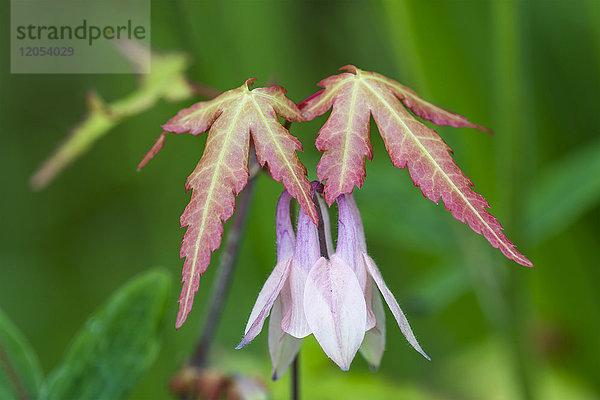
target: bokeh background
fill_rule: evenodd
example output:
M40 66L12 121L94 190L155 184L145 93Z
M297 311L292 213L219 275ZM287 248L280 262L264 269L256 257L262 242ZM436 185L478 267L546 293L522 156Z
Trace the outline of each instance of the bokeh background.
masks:
M317 90L316 83L347 63L378 72L404 83L427 99L494 130L493 137L471 129L435 128L455 152L455 159L491 205L510 239L536 264L531 270L509 261L439 205L424 199L405 171L393 167L373 124L374 160L368 163L366 184L355 194L364 219L368 246L432 362L428 362L409 347L388 313L388 342L380 371L373 374L358 355L349 373L340 371L309 338L302 346L301 389L306 399L600 399L600 223L600 4L599 0L529 1L496 0L376 1L152 1L152 46L159 51L184 51L192 57L189 78L222 90L239 86L247 77L257 77L261 85L274 76L297 103ZM94 88L107 102L122 98L136 89L135 75L12 75L9 71L9 3L3 1L0 69L1 175L0 216L0 306L31 342L46 373L58 364L75 331L106 298L131 277L154 266L165 266L177 282L182 264L178 257L182 234L178 219L189 198L183 183L201 156L206 137L169 136L165 148L140 174L134 169L168 118L193 102L159 103L149 111L122 122L45 190L33 193L27 183L33 171L86 113L85 93ZM210 365L268 379L270 371L265 333L243 350L235 351L256 295L275 262L273 211L282 186L263 174L258 180L231 294L224 311ZM183 329L174 330L179 284L172 285L161 351L155 364L131 394L130 399L168 399L168 379L189 356L202 325L205 306L220 255L218 251L202 281L193 311ZM291 128L304 144L303 159L313 179L319 154L312 143L324 117ZM275 398L287 398L288 377L270 385Z

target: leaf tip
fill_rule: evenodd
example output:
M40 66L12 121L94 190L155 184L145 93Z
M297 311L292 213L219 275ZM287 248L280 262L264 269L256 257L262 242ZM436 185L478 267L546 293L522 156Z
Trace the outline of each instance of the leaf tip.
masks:
M340 71L345 71L357 75L360 73L360 69L359 69L355 66L351 64L347 65L346 65L339 68Z
M494 134L493 130L490 129L481 125L471 124L470 128L471 127L474 128L490 135L492 135Z
M150 149L144 156L140 162L137 167L137 172L141 171L150 160L161 150L164 145L166 136L166 131L163 131L158 137L155 142Z
M249 86L255 85L254 84L257 80L257 78L249 78L244 82L243 87L248 90Z
M521 265L530 268L535 269L535 267L533 263L528 259L524 256L521 255L521 258L517 259L515 259L516 262Z
M186 320L188 315L191 310L191 308L182 304L180 299L180 305L178 314L176 320L175 325L175 329L178 330L182 327Z
M298 108L302 110L314 99L322 95L324 91L324 89L318 91L304 100L300 103L298 104ZM306 120L310 120L314 118L315 118L316 115L307 115L303 110L303 116Z
M319 216L315 205L312 201L308 207L309 208L307 211L307 207L303 204L301 205L302 213L303 211L318 228L319 220Z

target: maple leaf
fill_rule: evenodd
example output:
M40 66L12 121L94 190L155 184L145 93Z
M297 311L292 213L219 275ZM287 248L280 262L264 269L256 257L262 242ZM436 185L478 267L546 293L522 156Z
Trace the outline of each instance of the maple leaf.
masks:
M404 106L408 107L413 113L438 125L448 125L456 127L471 127L490 132L485 128L471 123L464 117L429 103L408 88L379 74L360 70L353 65L340 68L346 72L326 78L319 83L323 89L299 104L307 121L332 110L330 116L319 132L315 145L323 153L317 168L318 179L325 182L325 200L331 205L339 195L352 192L354 186L362 186L365 176L365 156L371 160L373 155L369 135L369 121L372 114L393 163L398 168L408 167L410 176L426 197L437 204L440 199L456 219L467 223L475 232L484 236L494 248L499 248L506 257L526 266L534 266L527 258L518 252L502 231L502 226L486 209L490 207L484 197L472 190L473 183L459 168L451 156L452 151L435 131L420 122L409 113Z
M179 134L187 132L193 135L198 135L209 130L205 150L199 163L186 182L186 190L193 189L192 196L180 219L182 227L188 227L183 239L180 254L185 259L182 276L183 287L179 301L180 305L175 328L181 327L191 310L194 295L198 291L200 275L205 272L210 262L211 254L220 246L223 229L222 221L228 220L234 212L236 195L245 187L248 179L248 160L251 136L255 147L257 159L261 166L268 164L270 173L275 180L283 183L290 195L297 199L305 213L317 224L318 216L310 194L311 186L306 177L306 170L295 152L302 150L302 144L279 123L278 115L289 121L299 122L304 120L301 112L294 102L285 96L286 90L277 86L248 90L256 79L248 79L241 87L225 92L211 101L200 102L182 110L162 127L165 131ZM163 132L139 165L141 169L163 146L167 132Z

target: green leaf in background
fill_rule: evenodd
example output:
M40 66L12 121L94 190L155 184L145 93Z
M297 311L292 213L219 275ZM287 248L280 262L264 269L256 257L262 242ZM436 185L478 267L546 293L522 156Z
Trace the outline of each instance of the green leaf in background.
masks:
M538 242L550 237L567 227L585 213L600 203L600 139L588 145L582 146L564 158L552 164L552 166L546 169L531 193L527 206L530 233L532 238Z
M104 307L89 319L81 331L77 334L62 363L51 375L48 382L48 389L45 398L52 400L78 399L115 400L122 398L135 386L138 381L154 362L160 347L160 331L170 287L170 276L162 270L154 270L138 277L116 292Z
M34 399L38 397L42 381L42 374L37 357L30 345L20 332L11 322L5 314L0 310L0 399L5 400L19 399L18 400Z

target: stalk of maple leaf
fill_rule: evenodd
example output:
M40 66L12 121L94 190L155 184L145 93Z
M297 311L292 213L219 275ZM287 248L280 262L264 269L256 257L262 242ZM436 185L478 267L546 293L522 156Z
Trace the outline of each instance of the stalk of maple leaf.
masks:
M452 151L435 132L412 116L405 107L409 108L413 113L438 125L447 125L457 127L470 127L489 132L487 128L473 124L464 117L427 102L410 89L377 73L363 71L351 65L341 68L345 72L325 79L318 84L324 88L299 104L306 119L311 120L332 108L330 116L319 132L315 146L324 153L316 169L319 180L326 181L324 193L327 203L331 205L339 195L352 192L354 186L362 186L365 176L365 157L372 159L373 154L369 136L369 122L372 114L393 163L398 169L407 167L414 184L420 188L424 196L437 204L441 198L446 208L458 220L468 224L473 231L484 236L494 248L499 248L504 255L522 265L532 267L532 263L515 249L515 245L506 237L499 222L488 211L489 206L484 197L474 191L472 182L459 168L451 157Z

